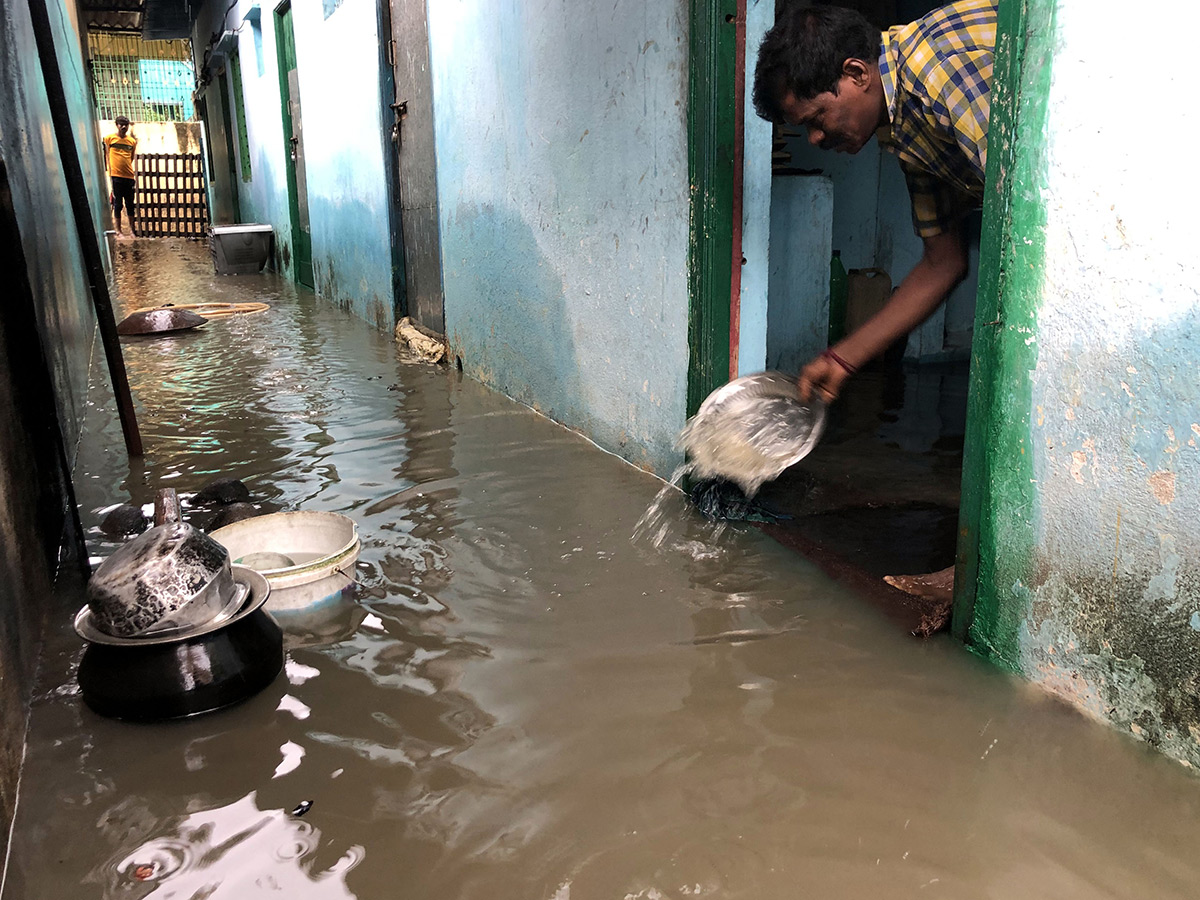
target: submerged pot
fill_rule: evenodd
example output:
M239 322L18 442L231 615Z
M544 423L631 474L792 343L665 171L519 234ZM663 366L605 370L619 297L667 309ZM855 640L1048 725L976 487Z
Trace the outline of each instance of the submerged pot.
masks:
M137 311L123 319L117 326L117 334L125 336L161 334L170 333L194 328L207 323L208 319L188 310L167 308Z
M98 714L121 719L147 721L185 717L218 709L248 698L271 683L284 666L283 632L263 607L271 591L265 577L245 567L234 566L235 580L249 586L249 598L233 617L203 632L184 637L119 638L92 634L80 664L77 678L85 703ZM77 617L77 629L88 608L84 608Z

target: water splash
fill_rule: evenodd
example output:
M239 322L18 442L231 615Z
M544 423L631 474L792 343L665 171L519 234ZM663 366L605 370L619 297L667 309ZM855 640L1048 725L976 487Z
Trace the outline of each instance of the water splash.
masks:
M657 551L668 547L698 560L716 558L722 553L721 542L729 527L729 523L709 520L698 514L681 486L685 478L694 473L694 465L686 462L675 470L635 525L631 539L635 545L644 546Z

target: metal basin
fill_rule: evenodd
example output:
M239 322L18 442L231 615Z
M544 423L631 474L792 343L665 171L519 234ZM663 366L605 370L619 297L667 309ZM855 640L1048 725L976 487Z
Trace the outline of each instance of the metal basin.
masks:
M292 511L253 517L215 530L209 535L225 546L234 562L252 566L262 573L272 585L272 595L269 608L276 615L311 610L323 604L338 602L354 588L354 567L361 549L355 521L339 513L314 511Z
M680 434L679 445L688 453L694 476L701 478L723 478L737 483L747 495L753 495L763 483L774 478L806 456L819 440L825 421L825 405L818 403L805 403L800 400L794 379L780 373L768 372L735 379L710 394Z

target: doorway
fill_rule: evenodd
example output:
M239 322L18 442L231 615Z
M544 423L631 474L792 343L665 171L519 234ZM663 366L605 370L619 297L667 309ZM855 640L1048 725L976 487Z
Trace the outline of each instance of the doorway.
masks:
M394 86L392 139L398 173L398 196L393 202L398 204L403 256L404 282L407 313L417 324L440 335L445 331L433 111L433 91L425 0L391 0L390 15L391 40L389 45Z
M312 289L315 285L312 258L312 243L308 204L300 93L291 4L290 0L276 8L279 75L282 104L283 132L288 143L288 149L285 155L292 240L291 254L295 281Z
M216 76L219 92L219 101L221 108L221 119L226 161L225 169L228 177L228 200L233 223L241 222L240 198L238 185L239 177L237 170L237 151L234 145L234 136L230 111L230 97L227 73L223 71ZM217 169L210 158L210 167L216 177ZM214 177L214 182L218 179Z

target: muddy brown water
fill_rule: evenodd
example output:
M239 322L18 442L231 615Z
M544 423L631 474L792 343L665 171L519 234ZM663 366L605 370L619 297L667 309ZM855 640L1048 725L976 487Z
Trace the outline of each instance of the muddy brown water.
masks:
M265 692L234 708L186 721L139 726L98 718L81 704L72 677L82 648L67 624L77 596L62 600L44 657L4 898L367 898L530 900L681 900L685 898L1194 898L1200 881L1200 781L1180 767L973 657L947 638L921 643L900 633L867 605L755 530L728 527L719 538L680 505L671 537L658 551L630 541L634 526L662 484L557 425L454 372L406 360L385 334L270 276L215 279L203 248L169 240L120 246L124 309L169 300L267 300L269 313L213 322L196 332L125 343L147 454L134 468L125 460L113 406L97 367L76 482L95 559L117 547L98 530L105 509L120 501L149 504L157 487L174 486L185 499L215 475L239 477L271 508L333 509L356 518L363 538L358 600L316 621L289 622L287 671ZM186 517L202 526L206 512L185 507Z

